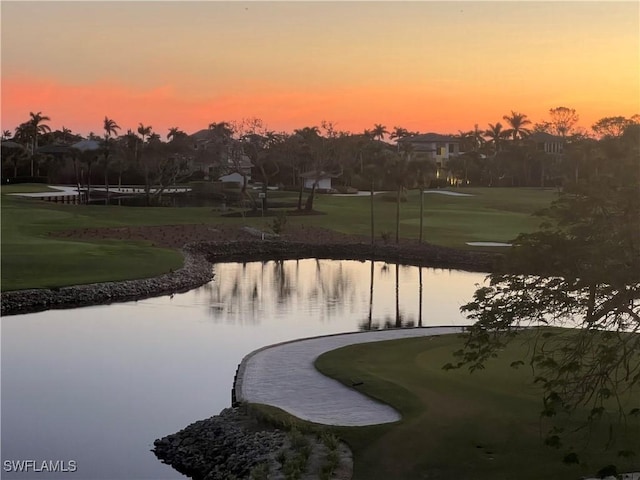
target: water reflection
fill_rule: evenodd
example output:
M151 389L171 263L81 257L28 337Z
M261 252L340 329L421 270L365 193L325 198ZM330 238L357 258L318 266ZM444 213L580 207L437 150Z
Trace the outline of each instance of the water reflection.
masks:
M306 259L224 264L214 266L215 279L202 289L209 295L206 304L210 318L219 323L255 325L267 319L277 319L293 314L309 315L324 323L349 315L358 316L358 330L425 326L423 315L425 304L433 308L436 300L455 293L456 288L443 296L442 288L446 288L448 284L442 282L443 277L451 276L451 271L428 268L422 268L372 261L365 262ZM424 277L437 279L431 286L431 290L425 291L423 282ZM434 316L435 324L449 324L453 319ZM455 276L465 276L465 272L455 272ZM460 297L460 304L471 296ZM477 278L482 274L467 274ZM457 314L454 323L462 319ZM394 309L389 311L390 304Z
M237 365L248 352L267 345L298 338L401 325L468 325L458 308L472 298L476 283L482 283L485 274L403 266L381 262L336 261L309 259L215 265L215 280L189 292L139 301L66 310L56 310L1 318L1 347L2 459L72 459L78 462L77 476L82 480L184 478L158 461L149 450L154 439L176 431L197 420L211 416L230 405L230 390ZM38 479L66 478L62 475L39 473ZM2 478L25 478L23 474L3 472Z

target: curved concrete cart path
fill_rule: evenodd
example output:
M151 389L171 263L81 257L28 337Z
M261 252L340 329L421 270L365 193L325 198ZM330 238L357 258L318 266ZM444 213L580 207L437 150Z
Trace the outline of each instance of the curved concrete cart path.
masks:
M349 345L387 340L457 333L462 331L462 327L435 327L427 328L402 329L344 334L306 339L270 346L253 352L243 359L239 369L235 387L238 400L275 406L290 413L299 418L321 424L351 426L360 426L394 422L400 419L399 413L390 406L380 403L319 373L314 366L315 360L325 352Z

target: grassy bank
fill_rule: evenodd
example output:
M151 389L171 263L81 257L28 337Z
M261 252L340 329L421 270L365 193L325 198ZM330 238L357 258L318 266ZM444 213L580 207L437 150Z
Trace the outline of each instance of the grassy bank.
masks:
M50 238L49 233L65 229L126 224L126 221L115 221L103 212L91 212L82 207L70 205L52 205L41 202L3 197L2 205L1 284L3 291L30 288L55 287L98 282L152 277L182 267L182 255L176 250L156 248L142 242L126 242L107 240L96 242L83 242Z
M398 424L361 428L342 428L337 431L353 448L355 459L355 479L445 479L462 478L485 479L568 479L596 473L603 466L614 462L621 471L637 471L640 467L640 460L632 461L617 457L616 452L625 445L640 450L640 426L636 420L625 434L618 429L619 444L612 445L607 452L603 450L608 434L605 425L590 432L583 429L567 443L577 447L582 464L566 465L562 462L566 449L555 449L544 445L542 434L549 425L540 419L541 393L533 384L533 374L529 368L513 369L509 363L526 355L528 347L520 341L515 342L483 371L470 374L466 371L444 371L441 367L452 360L451 352L461 347L461 338L452 335L402 340L352 346L327 353L318 359L316 365L320 371L350 386L354 380L364 383L357 390L392 405L402 413L403 419ZM587 447L580 447L589 435L591 439Z
M169 208L165 207L134 207L66 205L8 196L7 193L43 191L46 187L38 185L2 186L2 290L42 287L53 287L102 281L141 278L160 274L179 267L182 261L180 253L170 250L155 248L143 243L111 241L82 242L49 237L52 232L78 228L187 224L223 224L250 225L267 231L272 218L224 218L219 211L210 207ZM434 194L425 194L424 239L430 243L467 249L466 241L508 241L521 232L536 229L540 219L529 216L534 211L548 204L556 196L553 190L527 189L465 189L473 197L456 197ZM288 224L324 227L344 233L370 235L369 197L341 197L318 195L314 207L326 215L289 217ZM419 235L419 193L412 190L401 208L401 237L417 239ZM376 196L375 201L376 238L385 231L393 239L395 230L395 203ZM291 192L271 192L269 198L294 204L298 195Z

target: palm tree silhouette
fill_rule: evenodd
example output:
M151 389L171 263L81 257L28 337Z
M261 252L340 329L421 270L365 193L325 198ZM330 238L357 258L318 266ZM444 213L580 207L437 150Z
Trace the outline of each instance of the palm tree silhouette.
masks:
M396 203L396 232L395 239L397 245L399 242L400 206L402 192L406 187L411 175L410 162L411 151L406 151L401 154L394 154L387 163L387 173L393 181L397 188Z
M424 191L427 186L427 180L435 170L435 165L429 161L421 160L411 160L409 166L410 174L416 179L416 183L420 191L420 220L419 243L422 243L423 239L423 233Z
M112 119L105 116L103 124L104 132L104 140L103 144L104 152L104 173L106 193L107 198L105 203L108 204L109 198L109 182L108 178L109 168L109 159L111 151L111 145L112 141L111 136L116 135L118 130L120 130L120 126Z
M152 126L146 126L141 123L140 122L137 131L141 136L142 138L142 143L144 144L146 137L150 136L152 131Z
M36 113L30 112L30 119L27 124L30 126L32 138L31 163L31 176L35 175L34 174L34 159L35 153L38 147L38 136L41 134L46 133L51 131L50 127L42 122L46 121L50 121L50 117L42 115L42 112L38 112Z
M384 140L384 135L390 133L386 130L386 126L385 126L381 124L374 124L374 128L372 129L371 133L374 139L383 140Z
M166 137L167 139L176 140L180 138L186 137L186 133L178 128L179 127L171 127Z
M499 121L495 125L490 123L488 124L489 128L484 132L484 136L489 137L488 144L493 147L494 156L501 151L501 149L504 140L508 138L509 134L508 130L503 130L503 126Z
M509 134L514 142L519 139L523 139L531 133L531 130L524 126L531 124L531 121L528 119L526 114L518 113L520 112L511 111L511 115L506 115L502 118L508 123L511 128L508 130Z

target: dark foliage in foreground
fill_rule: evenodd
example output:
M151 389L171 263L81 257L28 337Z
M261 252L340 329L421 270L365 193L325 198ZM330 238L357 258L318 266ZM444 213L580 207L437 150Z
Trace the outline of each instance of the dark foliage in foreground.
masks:
M468 367L471 371L482 368L521 328L531 326L562 326L577 327L569 331L543 330L533 345L528 360L544 392L542 416L556 418L556 423L545 439L545 444L561 448L563 435L562 419L570 415L584 415L584 429L612 414L629 421L639 421L640 405L640 181L639 130L630 127L622 138L608 145L607 170L585 182L568 187L551 207L541 212L548 220L538 232L520 235L515 241L504 271L490 275L490 284L477 289L473 300L460 309L476 322L470 329L465 348L455 354L459 361L444 368ZM637 454L638 444L617 452L622 456ZM579 461L575 452L568 452L566 461ZM609 440L613 440L616 433L611 427ZM526 363L520 360L512 365L517 367Z

